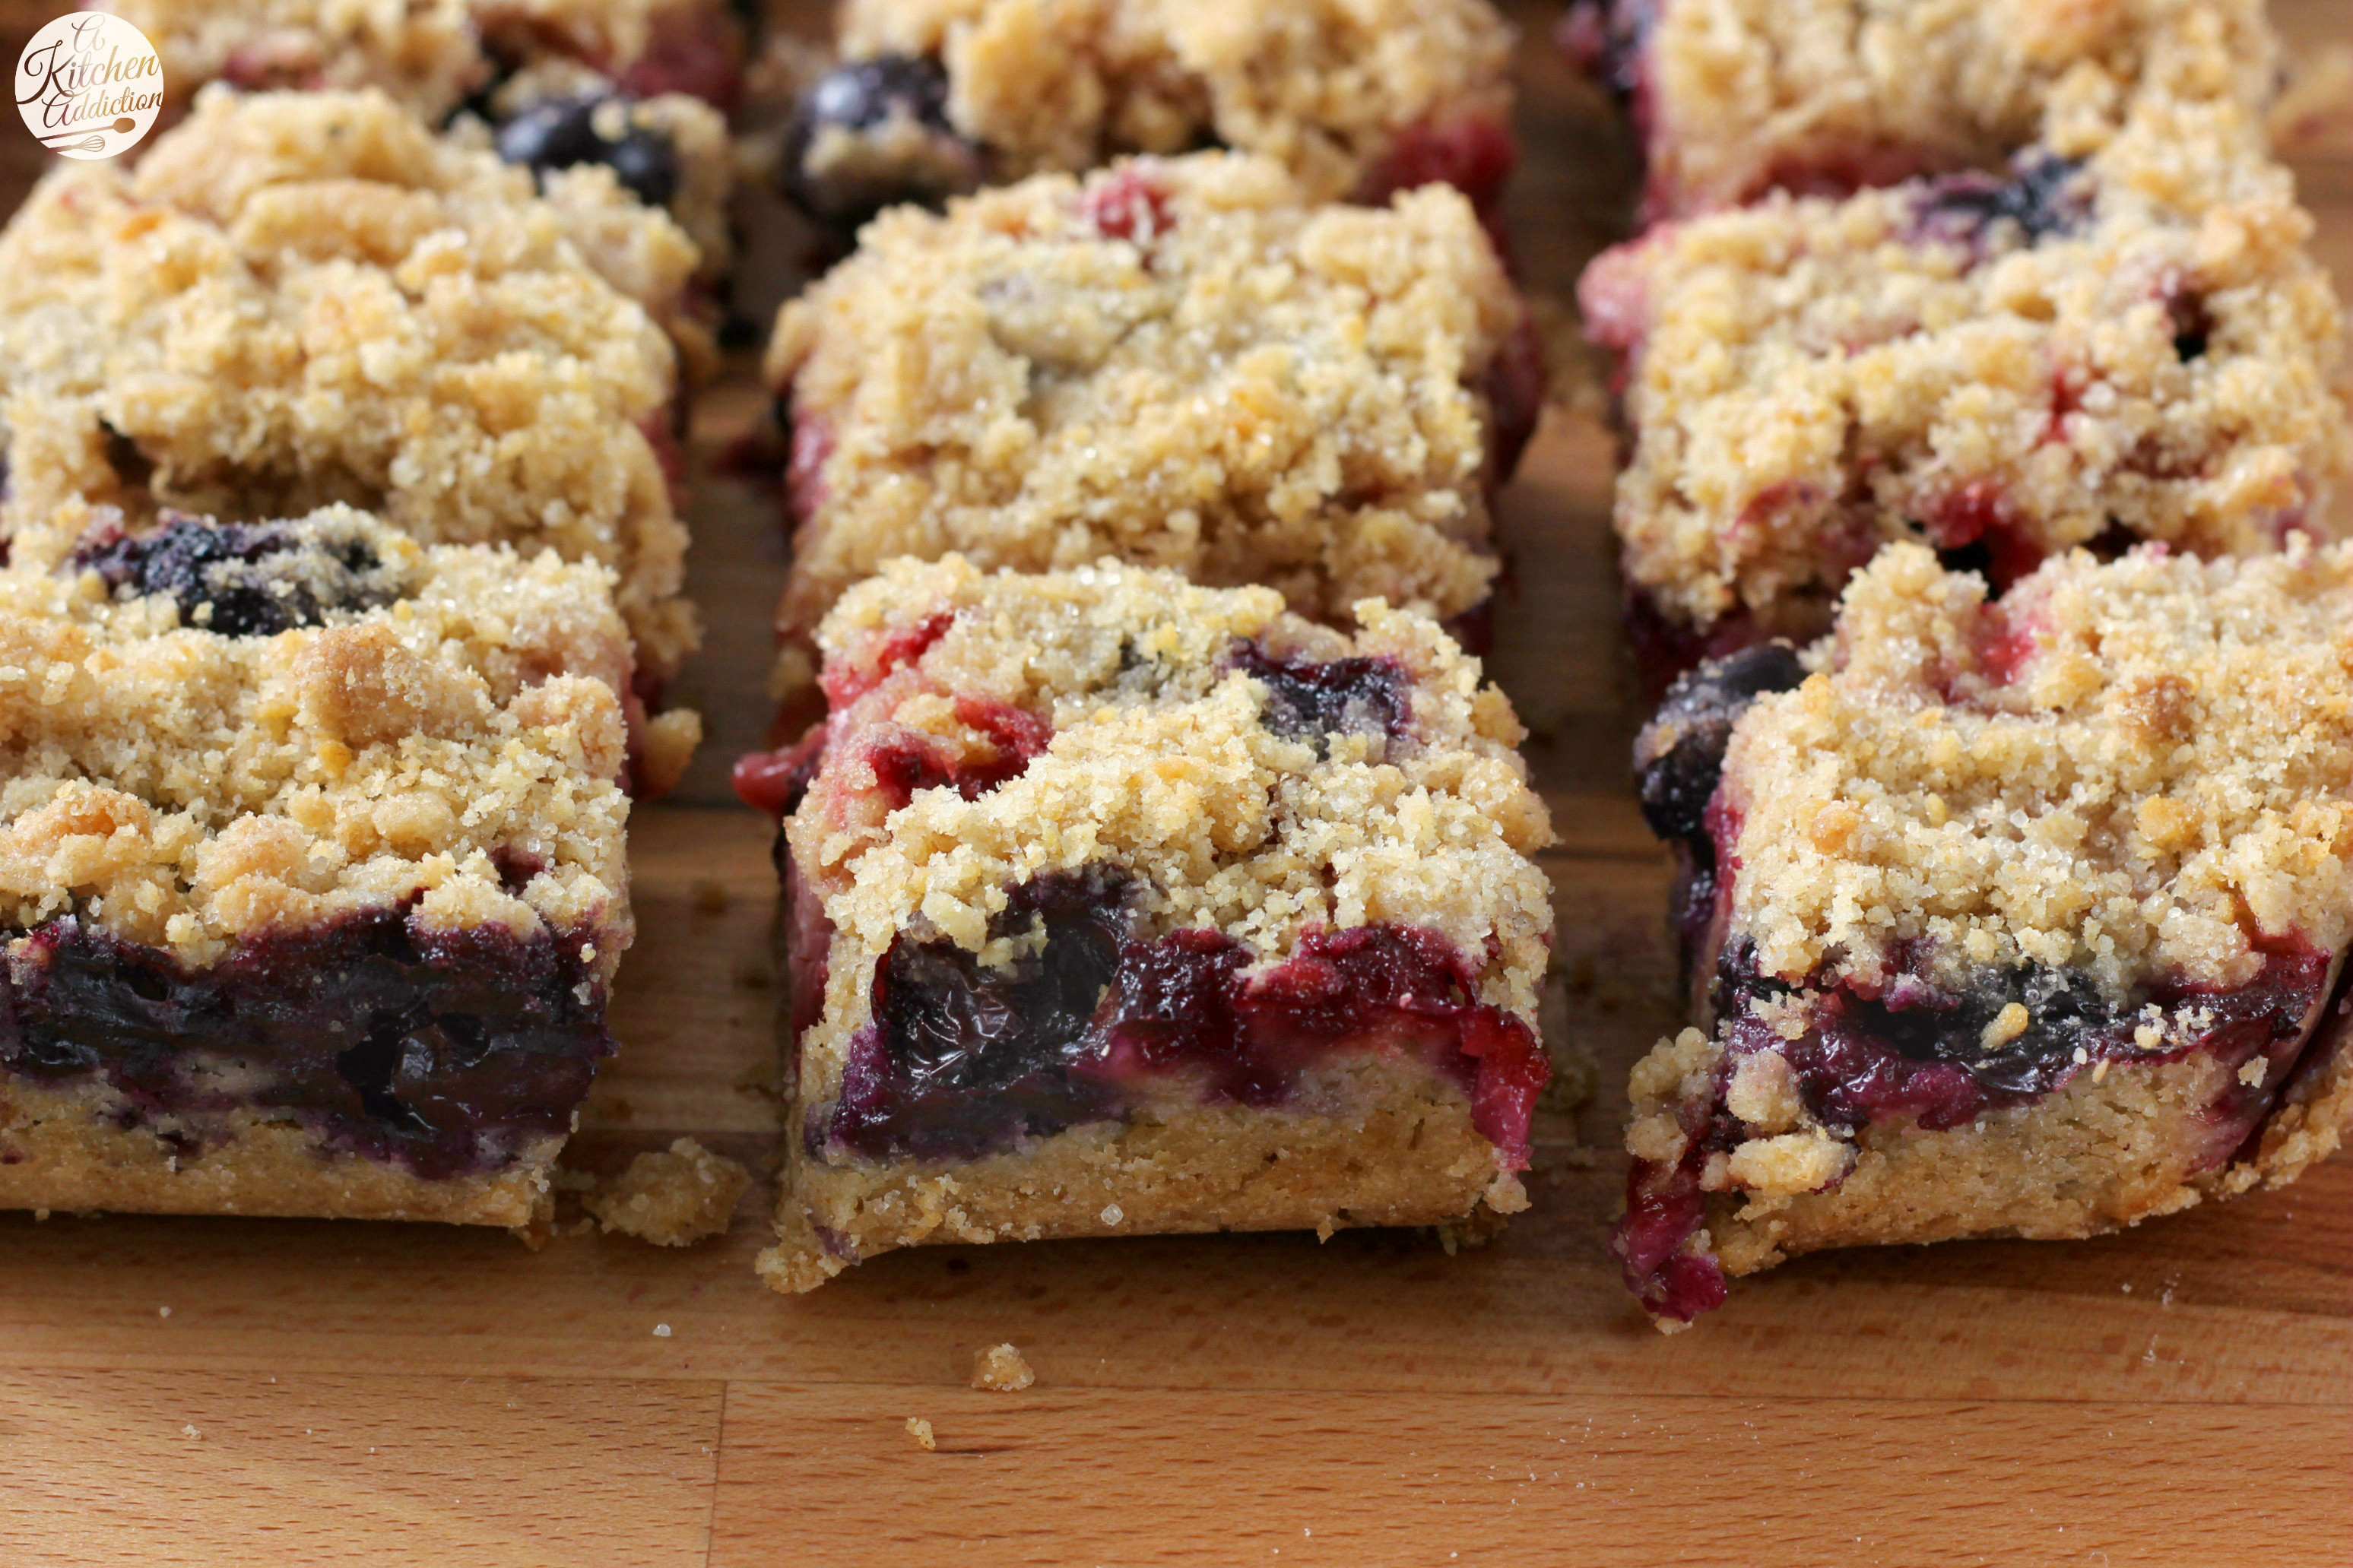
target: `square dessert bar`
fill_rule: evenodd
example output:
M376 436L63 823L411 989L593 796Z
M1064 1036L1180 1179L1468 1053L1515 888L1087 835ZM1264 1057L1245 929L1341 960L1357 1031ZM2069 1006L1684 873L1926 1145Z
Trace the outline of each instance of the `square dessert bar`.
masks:
M1891 540L1920 540L2005 586L2047 557L2081 545L2106 554L2143 539L2208 555L2274 550L2292 532L2332 533L2329 499L2345 468L2344 321L2327 277L2305 248L2311 219L2295 205L2287 172L2244 151L2235 107L2152 108L2086 161L2029 153L2007 176L1946 175L1834 201L1781 198L1667 226L1595 261L1579 288L1589 334L1622 353L1621 404L1629 447L1614 504L1633 631L1646 664L1664 674L1761 637L1819 636L1849 573Z
M1645 216L1669 218L1751 200L1771 188L1833 196L1926 174L2001 167L2015 152L2038 144L2079 156L2138 100L2230 101L2259 115L2277 88L2281 52L2260 0L2117 0L2088 5L2010 0L1956 5L1936 0L1577 0L1560 34L1573 57L1628 103L1646 155Z
M1270 157L1288 168L1310 199L1385 202L1393 192L1436 181L1452 184L1491 213L1517 154L1510 128L1509 28L1485 0L845 0L837 18L842 63L802 93L788 126L780 173L788 192L812 215L848 227L892 202L922 202L1042 172L1079 173L1130 153L1174 154L1212 146Z
M586 167L599 168L634 198L670 215L699 248L702 283L724 273L731 245L726 211L733 168L724 114L736 98L741 47L724 0L661 5L577 0L518 5L474 0L95 0L142 29L162 58L169 118L176 119L201 87L217 80L245 91L378 89L433 127L447 123L543 178Z
M496 542L612 568L649 699L698 640L693 610L681 593L686 532L674 506L677 359L646 309L582 259L575 187L538 197L528 174L438 139L380 93L213 94L131 167L68 163L44 180L0 235L0 405L9 482L0 521L12 540L47 528L68 500L118 505L140 523L167 506L249 522L336 500L363 504L423 542ZM692 250L667 220L619 196L586 216L632 226L638 241L613 249L610 268L685 277ZM683 712L639 725L645 777L658 784L676 775L698 731Z
M1683 859L1682 911L1696 1026L1654 1049L1632 1073L1629 1210L1613 1240L1630 1287L1664 1328L1722 1301L1726 1279L1820 1247L1986 1237L2084 1237L2258 1185L2282 1185L2337 1148L2353 1121L2353 1047L2344 968L2353 916L2353 548L2296 542L2278 555L2207 563L2148 544L2104 565L2082 551L2047 563L1998 601L1916 544L1894 546L1852 582L1832 637L1799 656L1768 644L1703 667L1680 684L1637 747L1646 813Z
M856 254L780 313L765 363L792 429L787 491L798 531L779 624L791 658L838 595L889 558L961 552L981 565L1031 571L1080 566L1109 554L1217 585L1268 584L1309 616L1335 621L1363 596L1452 619L1483 609L1496 574L1487 491L1510 472L1538 411L1543 371L1526 314L1467 202L1454 190L1426 186L1380 208L1321 205L1271 161L1210 153L1132 162L1084 179L1048 174L953 203L945 216L897 208L870 226Z
M0 580L0 1207L419 1219L522 1227L546 1213L552 1168L598 1062L616 1048L604 1023L607 988L632 934L623 832L628 643L601 568L479 546L424 548L364 514L332 507L299 520L227 525L179 516L135 535L105 517L51 560L14 559Z
M1550 840L1546 812L1513 748L1521 731L1507 700L1427 617L1365 602L1354 638L1289 615L1270 589L1218 590L1111 562L1065 574L988 575L955 555L932 564L898 561L844 597L819 632L831 717L801 747L739 766L745 799L786 816L784 839L796 1044L778 1246L760 1264L778 1289L807 1289L873 1254L914 1244L1239 1229L1482 1222L1524 1208L1531 1113L1549 1069L1533 1024L1553 923L1546 879L1528 857Z

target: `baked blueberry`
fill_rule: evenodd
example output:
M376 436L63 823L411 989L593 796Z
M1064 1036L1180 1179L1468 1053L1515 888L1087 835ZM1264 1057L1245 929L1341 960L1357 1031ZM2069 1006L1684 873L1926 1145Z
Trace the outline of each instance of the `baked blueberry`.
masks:
M647 205L658 207L669 205L680 188L678 153L666 131L636 116L633 100L617 95L592 94L548 100L527 107L496 128L495 143L501 158L540 174L589 163L611 167L618 182Z

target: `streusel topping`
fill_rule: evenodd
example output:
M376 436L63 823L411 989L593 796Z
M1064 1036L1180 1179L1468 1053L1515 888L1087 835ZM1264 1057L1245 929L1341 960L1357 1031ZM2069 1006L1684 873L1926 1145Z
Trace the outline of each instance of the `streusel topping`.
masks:
M991 575L954 556L926 566L901 560L844 597L819 632L836 708L823 773L788 827L796 862L823 892L827 915L873 961L902 931L934 932L985 954L989 917L1007 909L1008 888L1050 871L1125 871L1137 889L1140 940L1189 925L1222 930L1271 963L1290 954L1303 931L1394 921L1437 930L1480 967L1479 999L1532 1020L1553 917L1545 877L1527 858L1551 840L1546 812L1513 748L1522 733L1508 701L1429 619L1366 601L1354 638L1287 614L1272 591L1203 589L1173 574L1103 564L1044 576ZM955 788L921 789L888 815L871 809L872 742L912 734L964 757L989 754L1007 710L1051 723L1017 774L969 798ZM1394 722L1361 721L1310 739L1274 710L1281 698L1241 654L1248 648L1282 668L1350 658L1393 672ZM836 964L826 1026L860 1026L870 978Z
M1451 188L1424 187L1383 208L1311 205L1303 188L1272 162L1222 153L1129 163L1085 180L1049 174L952 204L945 216L894 209L868 226L858 253L781 313L766 363L772 382L791 395L802 531L783 619L806 629L841 592L891 557L963 552L983 565L1037 570L1079 566L1108 553L1214 584L1268 583L1304 614L1333 619L1367 595L1447 617L1483 601L1494 575L1485 486L1495 408L1483 385L1524 312L1469 205Z
M1173 153L1212 143L1272 158L1288 167L1314 200L1342 199L1358 191L1407 130L1472 118L1508 120L1510 31L1486 0L850 0L840 9L840 44L851 59L891 54L939 58L948 69L948 118L959 132L988 147L1002 176L1087 169L1124 153Z
M1636 442L1615 503L1629 580L1673 620L1698 628L1741 617L1766 632L1808 637L1824 629L1842 576L1890 538L1984 549L2000 569L2116 535L2165 542L2205 554L2271 550L2293 529L2330 529L2329 500L2344 471L2343 322L2328 278L2304 248L2312 230L2284 170L2240 151L2235 109L2212 105L2148 110L2085 165L2031 159L2006 185L1968 178L1894 187L1840 202L1781 198L1662 228L1596 263L1581 288L1589 331L1634 357L1624 408Z
M2081 969L2116 999L2156 979L2228 988L2246 984L2263 965L2258 942L2340 951L2353 935L2353 544L2317 548L2297 541L2282 555L2208 563L2145 547L2105 565L2081 552L2047 564L1993 605L1977 576L1944 572L1923 547L1893 546L1852 583L1834 640L1813 652L1818 669L1798 690L1762 697L1737 726L1726 758L1722 807L1736 814L1731 941L1753 940L1760 973L1876 983L1906 967L1957 985L1970 967L2040 964Z
M381 93L237 96L215 89L128 173L113 165L71 164L47 177L0 237L0 378L11 475L5 527L21 537L77 497L143 514L161 503L240 520L287 514L334 500L365 505L426 542L505 542L611 567L645 666L666 675L695 643L694 615L681 595L686 532L674 510L663 460L676 378L672 350L646 311L585 265L568 202L628 202L639 239L676 241L682 281L693 255L669 220L629 201L603 169L572 171L539 200L528 174L438 140Z
M157 47L165 87L177 99L215 79L248 89L381 89L427 121L438 121L489 79L492 66L480 48L465 0L97 0L93 5L130 20Z
M177 572L171 585L119 569L121 532L100 517L75 553L0 571L0 921L18 931L66 914L199 964L219 958L237 938L415 900L427 927L628 931L622 706L629 651L603 568L479 547L426 547L349 508L331 508L238 535L243 572ZM275 595L302 601L269 636L207 629L228 594ZM622 942L585 959L609 980Z
M2280 53L2260 0L2103 0L2066 5L2042 0L1993 0L1958 6L1930 0L1659 0L1644 58L1659 123L1651 142L1651 179L1675 210L1689 211L1749 198L1774 182L1866 173L1875 159L1921 168L1994 166L2028 143L2043 143L2063 157L2087 153L2138 100L2230 101L2258 114L2276 89Z

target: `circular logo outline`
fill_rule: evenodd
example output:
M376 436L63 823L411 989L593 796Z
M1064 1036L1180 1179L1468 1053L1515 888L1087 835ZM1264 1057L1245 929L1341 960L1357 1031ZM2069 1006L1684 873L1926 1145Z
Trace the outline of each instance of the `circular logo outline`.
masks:
M53 19L35 33L19 56L15 81L16 105L26 127L44 146L64 157L79 160L111 159L136 145L153 128L164 101L164 82L160 56L149 39L132 22L106 11L77 11Z

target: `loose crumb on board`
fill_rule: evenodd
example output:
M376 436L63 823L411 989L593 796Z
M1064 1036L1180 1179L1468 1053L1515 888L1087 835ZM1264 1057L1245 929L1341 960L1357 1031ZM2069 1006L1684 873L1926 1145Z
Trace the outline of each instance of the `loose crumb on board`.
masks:
M681 1137L664 1152L639 1153L619 1177L582 1202L607 1233L619 1232L657 1246L685 1246L725 1231L734 1206L750 1181L743 1164L706 1150L691 1137Z
M970 1384L976 1389L1004 1392L1015 1392L1029 1388L1035 1382L1034 1373L1018 1349L1009 1342L987 1348L976 1353Z
M905 1429L916 1445L925 1452L936 1451L936 1442L933 1426L926 1418L910 1416L905 1423Z

